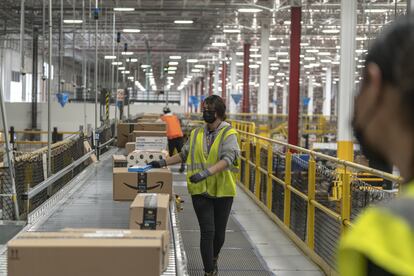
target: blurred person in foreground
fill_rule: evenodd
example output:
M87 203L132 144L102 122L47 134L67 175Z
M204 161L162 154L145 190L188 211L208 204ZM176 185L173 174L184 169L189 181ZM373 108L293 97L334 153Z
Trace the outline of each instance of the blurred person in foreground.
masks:
M167 133L169 156L173 156L175 150L180 153L184 144L183 134L180 121L178 117L174 114L173 114L168 106L166 106L163 109L164 116L163 114L160 119L166 123ZM179 172L184 172L185 166L183 161L180 168Z
M405 183L401 188L401 196L393 201L368 208L357 218L353 227L347 231L340 241L338 259L338 267L340 274L346 276L373 275L377 276L390 275L414 275L414 18L402 17L392 24L378 37L369 50L366 58L363 79L359 95L356 97L353 124L355 135L361 146L362 151L369 160L373 159L397 166Z
M201 235L200 242L200 249L206 276L216 276L219 269L217 265L220 251L224 243L226 228L236 190L236 179L235 174L239 169L240 149L238 143L237 131L231 127L229 123L225 122L226 116L226 106L222 98L215 94L206 98L203 102L203 118L206 124L193 130L181 153L166 159L149 163L154 167L162 167L186 161L187 167L187 184L188 190L192 197L193 206L199 223Z

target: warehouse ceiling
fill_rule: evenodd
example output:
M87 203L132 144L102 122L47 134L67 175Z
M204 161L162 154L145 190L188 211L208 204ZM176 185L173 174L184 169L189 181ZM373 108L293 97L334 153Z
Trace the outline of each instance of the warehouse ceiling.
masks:
M285 54L289 52L290 16L290 1L278 0L104 0L97 1L85 0L53 0L53 11L54 55L59 53L59 38L62 30L63 45L61 53L68 58L74 57L79 61L94 58L96 23L94 19L94 7L98 1L99 15L97 36L99 61L109 64L115 60L104 60L104 56L116 56L117 61L139 71L151 71L154 79L153 90L159 89L167 84L166 75L173 77L174 81L169 81L171 89L183 88L182 80L189 75L196 77L204 74L218 62L222 61L233 52L240 52L244 42L249 41L254 49L259 48L251 60L251 85L257 88L260 63L260 42L261 24L267 22L271 25L270 54L272 58L270 70L272 77L270 85L279 85L288 79L289 63ZM325 72L329 66L333 69L334 82L338 80L340 51L339 47L340 13L340 0L302 0L302 75L313 75L316 79L316 86L323 86ZM358 0L357 61L361 60L370 42L382 27L399 15L405 13L406 1L377 0ZM20 0L0 0L0 29L0 33L8 39L17 41L20 25ZM38 28L42 42L43 26L47 21L47 13L44 21L42 0L25 0L26 53L30 53L32 33L34 28ZM163 72L163 68L171 61L170 56L179 56L177 69ZM259 12L241 13L240 8L258 8ZM61 20L83 20L81 24L63 23ZM145 74L134 75L141 83L145 83ZM121 42L116 44L116 35L121 32ZM130 8L130 11L115 11L114 8ZM140 30L135 33L126 33L125 29ZM187 63L186 59L197 59L197 63ZM234 33L223 33L227 29L235 30ZM214 42L224 43L223 46L215 46ZM126 49L131 55L121 55ZM362 69L362 64L357 62L357 69ZM184 20L189 22L173 23L177 20ZM135 74L130 70L130 77ZM151 69L145 68L149 64Z

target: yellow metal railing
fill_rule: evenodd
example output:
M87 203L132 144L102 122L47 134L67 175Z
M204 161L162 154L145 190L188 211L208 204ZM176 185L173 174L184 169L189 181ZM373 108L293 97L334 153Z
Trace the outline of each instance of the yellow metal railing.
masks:
M386 179L398 184L402 183L400 178L384 172L313 151L261 136L255 134L255 127L254 122L232 121L232 125L240 134L240 143L242 151L242 171L238 176L238 181L240 185L247 193L288 235L296 244L324 270L327 275L336 275L333 257L328 260L319 253L321 249L317 244L321 243L324 238L315 217L326 217L338 226L338 234L332 238L338 240L340 234L352 225L351 211L353 207L351 201L353 192L368 192L369 189L359 189L355 186L358 181L358 173L368 173L380 179ZM327 206L325 201L321 202L319 198L321 194L319 179L324 179L321 175L319 162L328 162L336 166L328 171L334 175L336 184L340 187L338 199ZM293 207L300 201L304 201L306 208L306 220L301 222L306 225L303 238L299 236L293 225L298 223L297 209ZM296 163L300 154L307 155L306 169L298 172ZM274 161L282 162L274 157L276 156L284 162L284 170L276 172ZM298 187L297 178L307 179L304 187ZM283 212L277 216L274 203L283 207ZM378 192L389 193L378 188L370 187ZM283 197L280 203L275 200L279 197ZM278 194L275 189L283 192ZM329 250L334 251L335 246Z

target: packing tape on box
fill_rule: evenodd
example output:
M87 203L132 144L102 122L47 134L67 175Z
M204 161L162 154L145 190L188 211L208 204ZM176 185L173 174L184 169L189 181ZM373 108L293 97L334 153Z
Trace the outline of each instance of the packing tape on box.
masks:
M127 157L128 167L137 166L137 165L142 166L148 164L149 162L164 159L168 158L167 157L167 152L165 151L149 151L138 150L131 152Z
M157 194L150 193L152 194L141 194L137 196L141 196L145 197L144 199L143 218L142 223L136 222L140 227L141 230L156 230L157 224L158 224L157 219L158 196Z

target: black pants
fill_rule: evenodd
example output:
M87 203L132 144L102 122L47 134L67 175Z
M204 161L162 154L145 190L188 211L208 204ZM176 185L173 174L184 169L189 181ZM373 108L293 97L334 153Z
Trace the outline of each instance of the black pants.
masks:
M179 154L180 151L181 153L182 148L184 144L184 140L183 137L177 137L179 138L169 139L168 138L168 142L169 156L173 156L174 152L175 148ZM181 169L184 170L185 159L181 164Z
M178 151L176 152L181 152L182 148L184 144L183 137L177 137L179 138L169 139L168 138L168 143L169 155L172 156L173 156L175 148Z
M217 258L224 243L227 223L230 213L233 201L233 197L215 198L211 198L200 195L196 195L191 197L198 220L201 234L200 245L201 253L205 272L212 272L214 268L213 258Z

